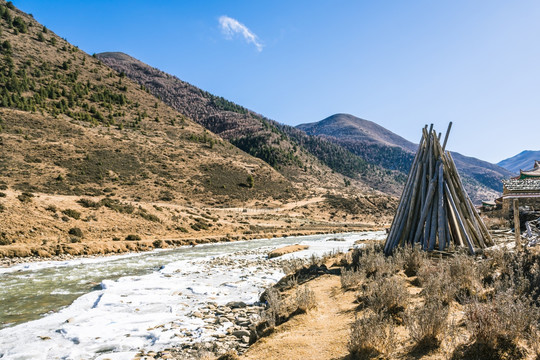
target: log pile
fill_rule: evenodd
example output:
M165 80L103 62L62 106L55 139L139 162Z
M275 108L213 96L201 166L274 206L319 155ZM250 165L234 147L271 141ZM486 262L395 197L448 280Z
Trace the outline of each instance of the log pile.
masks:
M525 222L526 229L526 233L525 237L526 237L528 242L528 246L535 246L539 244L540 242L540 218L536 219L538 220L529 221Z
M391 254L394 249L399 246L419 246L426 251L451 251L461 247L466 247L472 255L478 249L493 245L493 240L464 188L450 152L444 152L452 124L450 122L443 144L440 143L441 133L437 136L432 124L428 131L427 125L422 131L422 138L407 179L384 249L385 254Z

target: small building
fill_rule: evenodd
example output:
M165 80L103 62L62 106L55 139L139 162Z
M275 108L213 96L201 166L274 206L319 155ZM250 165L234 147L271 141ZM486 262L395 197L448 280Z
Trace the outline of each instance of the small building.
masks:
M514 199L519 199L519 206L528 206L532 211L536 211L540 210L540 161L536 159L533 169L525 171L521 170L519 176L507 180L503 180L503 194L502 198L503 212L507 214L509 213Z

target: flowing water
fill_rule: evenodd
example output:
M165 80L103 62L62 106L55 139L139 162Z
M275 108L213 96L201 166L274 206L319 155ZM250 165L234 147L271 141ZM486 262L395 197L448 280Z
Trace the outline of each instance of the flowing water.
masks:
M278 280L283 274L277 260L267 260L265 254L271 249L291 244L307 244L311 248L285 257L307 257L337 250L347 251L358 239L381 239L385 235L380 232L357 233L294 237L201 245L168 250L57 262L44 262L20 265L0 270L0 357L21 359L78 358L99 358L97 354L125 354L116 358L128 358L139 348L161 348L179 343L172 333L178 328L188 329L202 339L213 335L204 333L203 325L189 314L209 301L220 303L239 300L247 303L256 301L261 290ZM154 326L161 326L160 332L149 331Z

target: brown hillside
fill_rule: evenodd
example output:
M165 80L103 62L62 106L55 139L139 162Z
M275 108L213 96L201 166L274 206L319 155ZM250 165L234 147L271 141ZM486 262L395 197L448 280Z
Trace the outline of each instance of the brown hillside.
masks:
M319 137L311 136L293 127L281 124L218 96L213 95L178 78L150 66L123 53L115 52L96 54L105 63L138 83L150 92L178 111L250 154L263 160L276 169L287 178L296 182L308 183L312 186L319 184L344 182L343 176L357 180L352 185L360 185L363 190L370 187L389 194L399 195L403 179L403 175L371 165L345 148ZM343 175L341 179L331 176L332 172Z
M85 254L147 249L197 241L264 237L294 233L308 233L363 228L369 223L385 223L396 200L375 194L369 196L390 205L381 211L372 201L362 211L346 212L338 208L343 200L359 206L368 198L359 196L355 181L345 190L343 176L321 171L300 183L293 182L262 161L245 153L155 98L138 85L62 39L35 21L31 16L0 2L0 224L0 256L56 255L66 253ZM344 194L339 201L323 197L327 192Z

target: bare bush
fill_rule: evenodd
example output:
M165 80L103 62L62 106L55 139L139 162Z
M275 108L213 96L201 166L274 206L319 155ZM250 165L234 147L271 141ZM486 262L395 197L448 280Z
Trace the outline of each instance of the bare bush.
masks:
M534 355L534 359L539 360L540 360L540 329L537 323L531 329L530 333L527 337L527 344L532 351Z
M457 294L458 300L477 295L483 288L481 283L477 264L471 256L464 254L458 254L449 261L448 266L448 272L452 280L457 287Z
M395 315L401 312L405 309L410 296L403 282L395 277L376 280L370 283L359 299L361 301L375 312L384 312L391 315Z
M395 338L391 319L381 313L374 313L363 317L357 318L352 325L348 345L348 349L353 359L367 359L382 354L389 355L393 347Z
M426 252L423 251L418 248L405 247L401 251L401 255L403 259L403 268L407 276L411 277L416 276L419 270L426 264L427 258Z
M447 327L447 321L449 310L448 306L444 306L437 300L428 298L428 300L424 306L407 311L405 318L405 325L409 331L410 336L415 343L417 348L426 349L430 349L437 348L440 344L442 334L444 334Z
M442 263L437 266L433 265L427 265L422 267L418 272L418 280L423 288L422 293L426 299L435 300L440 301L443 305L447 305L451 303L451 301L455 299L458 289L453 279L449 275L448 265L446 263Z
M297 289L296 294L296 302L299 312L306 312L311 309L316 307L317 303L314 291L307 286L304 286Z
M350 270L342 269L340 278L341 282L341 287L345 290L349 290L358 288L358 286L365 282L366 278L366 273L362 270L356 271L352 269Z
M362 252L359 252L356 256L353 252L353 259L354 269L359 269L364 271L367 277L373 277L375 276L382 277L391 275L396 271L390 258L386 258L383 252L374 250L375 249L371 247L367 247L364 251L362 256L358 255Z
M467 305L465 313L467 327L475 343L483 346L489 349L497 349L501 345L516 344L517 340L530 333L531 328L538 317L538 309L527 300L516 296L510 292L496 294L492 302L486 303L482 303L477 300L473 300Z
M293 258L291 259L282 261L280 264L282 271L287 275L295 273L300 269L304 267L305 263L306 262L302 259L297 258Z
M281 311L283 305L282 301L281 296L278 290L273 287L270 287L265 290L266 307L262 315L263 321L267 321L272 327L279 323L279 319Z

